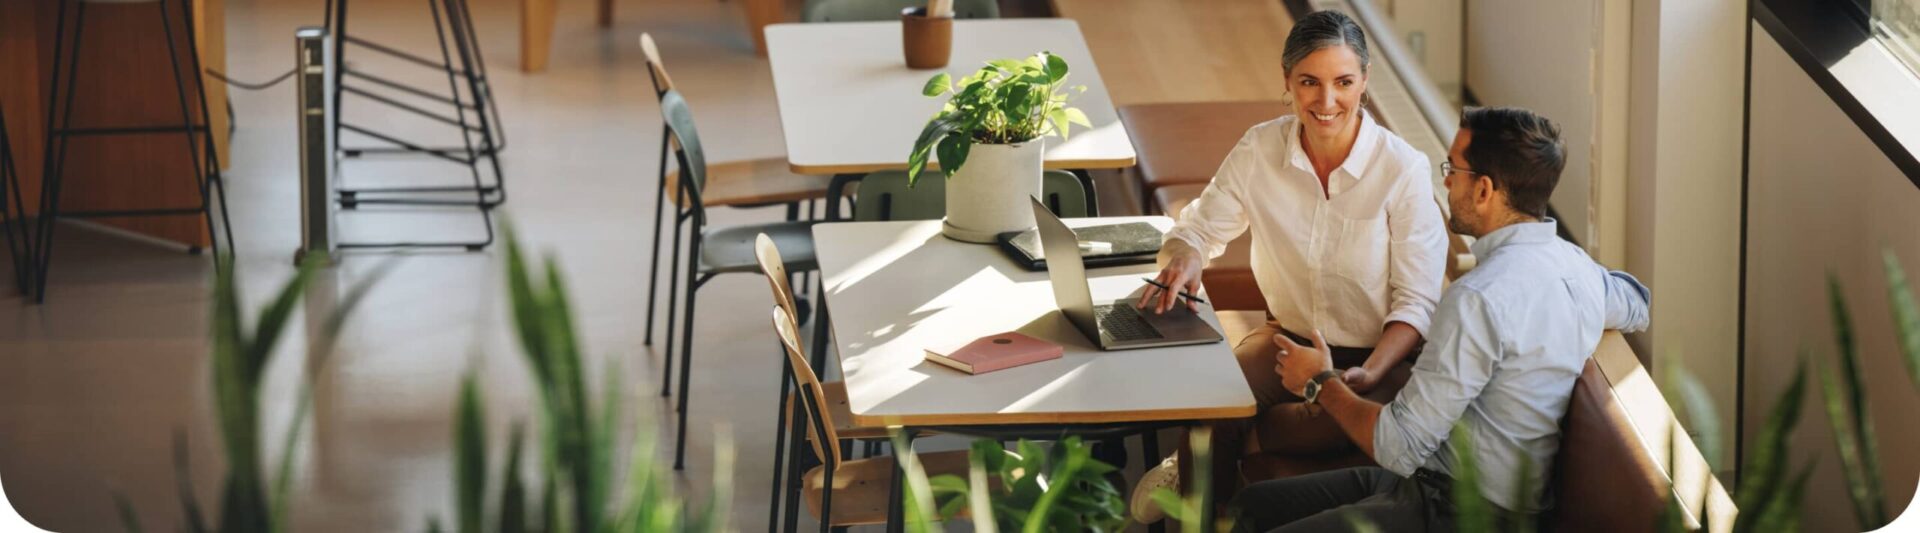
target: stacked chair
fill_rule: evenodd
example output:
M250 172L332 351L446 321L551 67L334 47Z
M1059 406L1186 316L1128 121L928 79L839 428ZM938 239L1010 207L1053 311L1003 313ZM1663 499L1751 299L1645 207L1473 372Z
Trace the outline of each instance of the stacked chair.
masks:
M798 204L824 195L824 180L790 176L727 175L727 180L711 174L689 105L668 76L650 35L639 38L659 100L664 126L657 215L664 211L666 198L672 197L673 237L669 263L667 338L663 359L662 397L672 393L676 325L680 326L678 341L680 363L675 468L684 468L686 433L689 404L694 322L698 290L717 275L758 271L753 244L756 235L767 234L789 252L785 268L796 273L815 270L810 220L797 220ZM710 224L707 207L750 207L765 205L788 205L787 222L724 227ZM652 307L656 294L659 263L660 224L656 216L654 240L654 264L650 276L647 344L651 344ZM681 239L688 240L684 281L681 277ZM681 308L674 307L682 281L688 290ZM670 179L666 169L669 155L677 170ZM676 323L684 315L684 326Z

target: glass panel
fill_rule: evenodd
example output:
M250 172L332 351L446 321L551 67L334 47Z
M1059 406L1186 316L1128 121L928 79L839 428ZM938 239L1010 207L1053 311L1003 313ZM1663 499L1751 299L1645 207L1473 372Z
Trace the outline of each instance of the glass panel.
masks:
M1914 72L1920 73L1920 0L1872 0L1872 24L1875 36L1879 39Z

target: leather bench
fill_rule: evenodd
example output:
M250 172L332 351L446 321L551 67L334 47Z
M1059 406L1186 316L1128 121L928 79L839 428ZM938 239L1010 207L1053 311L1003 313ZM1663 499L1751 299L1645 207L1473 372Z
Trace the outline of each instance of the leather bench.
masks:
M1276 101L1250 101L1246 102L1208 102L1140 104L1121 107L1118 114L1136 152L1137 169L1143 189L1141 197L1148 205L1142 206L1151 213L1155 191L1165 186L1207 182L1216 173L1225 157L1250 127L1290 113L1289 107Z
M1621 335L1609 331L1574 385L1567 412L1561 422L1562 444L1553 462L1549 484L1556 506L1542 517L1542 531L1651 531L1672 494L1665 437L1669 431L1678 431L1670 409ZM1679 485L1692 488L1677 492L1691 509L1707 508L1717 531L1731 526L1735 513L1732 500L1717 480L1704 473L1704 458L1688 438L1673 442L1676 461L1687 466L1674 468L1685 473ZM1251 482L1354 466L1370 466L1376 463L1357 450L1314 457L1256 453L1243 457L1242 475ZM1704 493L1707 502L1697 499Z

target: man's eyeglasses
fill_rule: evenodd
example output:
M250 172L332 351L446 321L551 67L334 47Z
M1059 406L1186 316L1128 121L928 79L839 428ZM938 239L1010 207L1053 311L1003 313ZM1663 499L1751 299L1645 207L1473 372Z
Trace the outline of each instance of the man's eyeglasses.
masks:
M1440 170L1443 176L1447 176L1457 172L1462 172L1467 173L1470 175L1480 175L1480 173L1469 168L1459 167L1454 166L1450 161L1442 161L1440 164Z

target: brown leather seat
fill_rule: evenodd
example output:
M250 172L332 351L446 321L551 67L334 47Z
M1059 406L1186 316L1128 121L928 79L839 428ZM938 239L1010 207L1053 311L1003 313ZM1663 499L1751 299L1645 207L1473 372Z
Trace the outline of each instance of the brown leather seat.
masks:
M1547 518L1548 531L1631 531L1651 529L1668 498L1667 478L1641 443L1634 425L1596 361L1590 358L1574 388L1568 411L1562 422L1563 438L1554 462L1550 484L1556 506Z
M1250 231L1229 243L1224 254L1210 261L1202 276L1209 301L1216 310L1242 310L1267 311L1267 306L1254 278L1250 265ZM1162 187L1154 192L1155 204L1171 216L1177 216L1184 207L1198 197L1205 187L1205 181L1197 184L1187 184Z
M1658 514L1665 508L1668 493L1666 478L1636 434L1634 424L1618 400L1607 376L1590 357L1573 389L1567 415L1563 418L1561 448L1553 461L1550 485L1555 507L1542 517L1545 531L1640 531L1652 529ZM1308 457L1256 453L1243 458L1242 475L1251 482L1349 467L1376 465L1370 458L1357 451Z
M1276 101L1137 104L1122 107L1117 111L1135 149L1141 180L1146 194L1164 186L1191 183L1204 183L1214 175L1227 155L1248 129L1255 125L1290 113L1289 107Z

